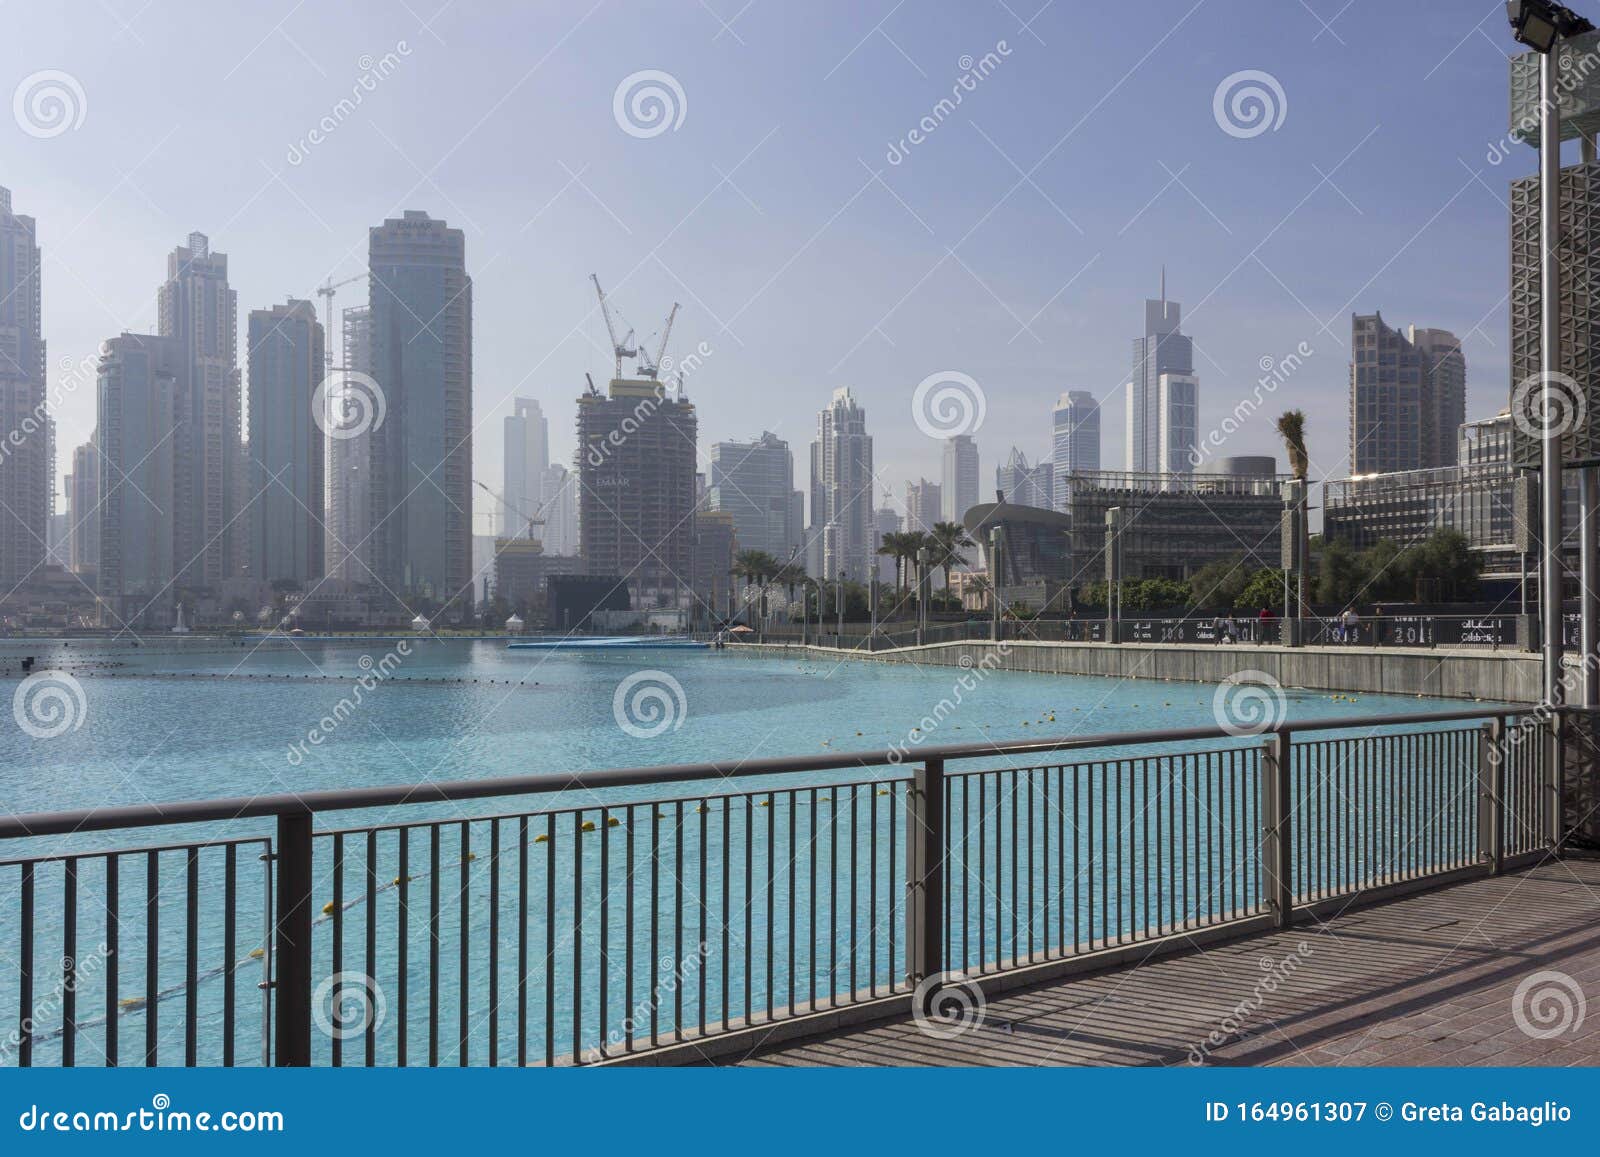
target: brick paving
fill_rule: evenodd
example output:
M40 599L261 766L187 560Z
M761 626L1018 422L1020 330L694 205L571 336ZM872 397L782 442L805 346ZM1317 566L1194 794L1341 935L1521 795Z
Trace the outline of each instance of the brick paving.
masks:
M1329 920L1092 975L1002 994L988 1002L981 1025L949 1040L934 1039L907 1017L781 1045L724 1062L758 1065L1187 1065L1198 1059L1215 1065L1600 1065L1600 860L1570 859L1342 913ZM1519 984L1542 971L1566 975L1530 982L1531 1028L1568 1027L1544 1040L1520 1028L1512 1011ZM1553 1019L1537 1020L1542 1007Z

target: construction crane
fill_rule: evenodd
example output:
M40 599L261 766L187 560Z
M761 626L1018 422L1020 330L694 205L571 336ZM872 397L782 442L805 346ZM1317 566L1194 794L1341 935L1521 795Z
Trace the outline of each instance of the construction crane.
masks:
M331 378L334 368L334 331L332 326L333 314L333 299L337 290L342 287L365 279L370 275L366 272L335 282L330 278L321 286L315 292L324 299L324 335L325 353L324 378Z
M624 358L633 358L638 356L639 352L636 346L630 344L636 335L631 327L622 340L618 341L610 307L596 274L590 274L595 288L615 357L614 378L622 378L622 362Z
M638 362L638 371L641 377L657 379L675 318L680 307L680 303L674 302L661 331L661 337L654 359L649 358L645 352L641 351Z
M529 517L520 509L514 505L503 496L480 480L474 479L474 483L497 501L507 510L525 523L525 537L530 540L534 539L533 527L537 525L545 525L547 520L542 516L545 506L542 505L533 517Z

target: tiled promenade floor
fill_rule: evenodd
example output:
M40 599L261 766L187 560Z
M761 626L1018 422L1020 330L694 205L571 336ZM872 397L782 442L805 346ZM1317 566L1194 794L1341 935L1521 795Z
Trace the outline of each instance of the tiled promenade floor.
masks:
M910 1019L847 1029L820 1039L782 1044L742 1061L762 1065L1176 1065L1190 1064L1194 1049L1209 1049L1208 1063L1223 1065L1600 1065L1600 861L1568 860L1348 912L1331 920L1097 975L999 995L987 1004L982 1025L951 1040L932 1039ZM1521 1002L1535 1031L1568 1027L1541 1040L1520 1028L1513 1011L1520 984L1530 979ZM1206 1045L1213 1032L1224 1044Z

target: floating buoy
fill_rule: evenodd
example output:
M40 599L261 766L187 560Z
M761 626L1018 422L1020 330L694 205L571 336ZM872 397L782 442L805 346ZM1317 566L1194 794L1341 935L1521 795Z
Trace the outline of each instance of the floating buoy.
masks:
M478 857L476 852L469 852L465 857L463 862L474 862Z
M591 832L595 830L596 826L594 821L584 821L581 826L581 830L585 832Z
M607 827L617 827L621 822L619 818L613 816L607 818Z
M412 877L408 875L409 876L396 876L391 882L394 887L411 881Z
M264 955L264 949L259 947L251 950L248 955L252 959L261 959Z
M548 835L543 833L536 835L533 841L535 844L548 842Z
M322 908L322 913L325 915L331 914L335 909L335 905L333 901L328 901Z
M770 802L769 800L761 800L758 806L763 807L768 807Z

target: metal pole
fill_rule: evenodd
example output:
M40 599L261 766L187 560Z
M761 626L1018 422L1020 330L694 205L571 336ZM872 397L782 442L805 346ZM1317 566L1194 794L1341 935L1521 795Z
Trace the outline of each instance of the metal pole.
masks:
M1559 59L1556 47L1540 56L1540 120L1541 282L1540 363L1542 398L1542 437L1541 602L1543 691L1546 703L1553 707L1562 701L1562 570L1560 554L1562 534L1562 452L1560 423L1556 422L1557 404L1554 375L1560 371L1559 233L1560 118L1556 100Z
M276 920L274 928L274 959L273 1000L276 1014L274 1062L278 1066L310 1066L311 1060L312 987L312 895L313 875L312 812L282 813L277 820L276 875Z
M841 567L838 581L837 602L838 646L843 646L843 632L846 571Z
M1593 466L1582 468L1580 495L1580 585L1582 704L1589 707L1600 706L1600 673L1595 670L1595 658L1600 652L1600 529L1595 520L1600 513L1600 472ZM1580 138L1581 161L1586 164L1592 164L1597 157L1593 134L1585 133Z

